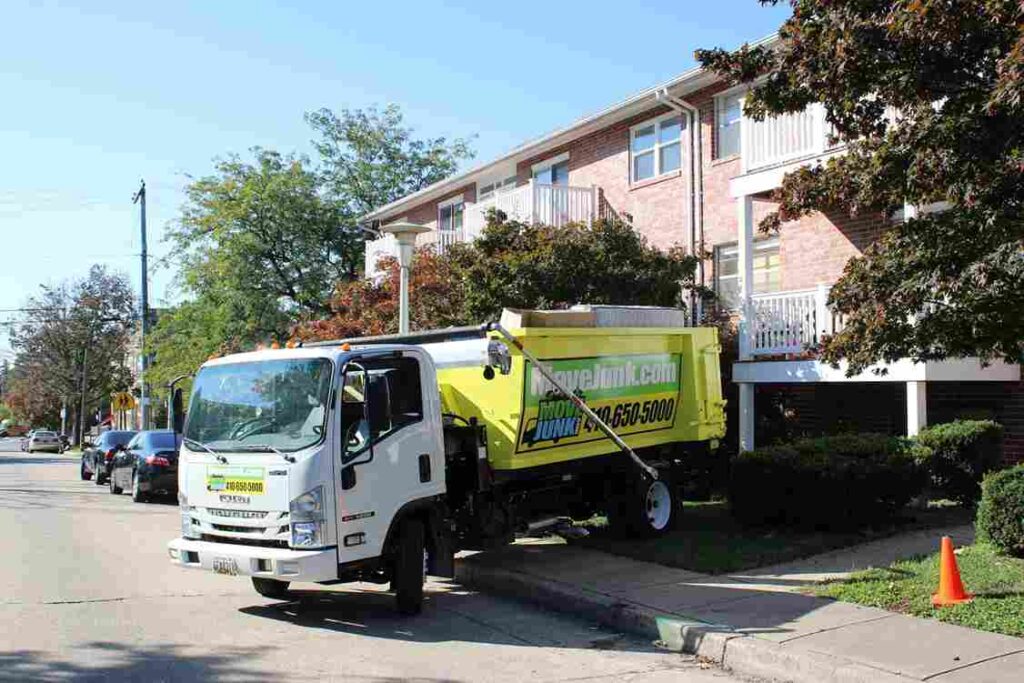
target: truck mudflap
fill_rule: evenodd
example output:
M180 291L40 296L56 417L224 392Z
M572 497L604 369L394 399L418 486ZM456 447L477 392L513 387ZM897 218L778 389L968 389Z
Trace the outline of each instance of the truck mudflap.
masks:
M338 579L338 564L336 548L304 551L210 542L178 538L168 542L168 552L172 563L185 568L200 569L233 576L247 576L293 582L320 582Z

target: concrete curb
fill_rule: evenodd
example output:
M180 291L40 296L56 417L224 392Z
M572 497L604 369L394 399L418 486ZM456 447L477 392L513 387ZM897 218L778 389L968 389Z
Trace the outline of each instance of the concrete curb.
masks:
M705 658L738 674L759 678L796 683L910 683L917 680L823 653L785 648L776 643L732 631L729 626L687 620L633 603L625 603L605 594L565 583L502 568L461 561L456 565L456 580L466 586L486 589L493 592L531 602L546 608L587 618L606 626L642 637L661 641L668 649Z

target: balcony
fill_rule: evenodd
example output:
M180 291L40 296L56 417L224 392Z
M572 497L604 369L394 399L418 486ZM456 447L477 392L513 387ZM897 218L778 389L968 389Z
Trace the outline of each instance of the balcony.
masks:
M543 184L530 181L529 183L474 204L468 204L464 207L462 226L455 230L437 230L433 240L439 253L443 253L453 244L472 240L479 236L486 225L486 215L491 208L503 211L510 220L550 225L558 227L575 222L591 223L598 215L598 192L596 187L581 187ZM365 273L369 277L380 275L376 265L381 257L397 255L397 246L393 235L384 235L378 239L366 241L365 250Z
M464 239L473 239L480 234L486 224L486 213L493 208L503 212L511 220L548 225L559 227L572 222L592 222L597 216L598 199L596 187L583 187L543 184L532 181L508 192L498 194L466 208L464 224Z
M754 358L769 356L803 355L816 348L824 336L839 332L843 326L842 317L828 309L826 304L830 287L825 284L812 289L752 295L750 302L750 315L741 328L741 357Z
M815 104L807 107L804 111L768 118L760 122L743 116L741 120L741 148L742 172L747 173L802 160L830 152L838 146L830 144L830 128L824 118L824 107Z

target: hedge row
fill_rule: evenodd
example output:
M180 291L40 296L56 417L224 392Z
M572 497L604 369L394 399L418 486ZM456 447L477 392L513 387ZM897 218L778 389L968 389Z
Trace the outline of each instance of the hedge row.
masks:
M984 475L1000 467L1002 460L1001 446L1003 429L998 423L988 420L965 420L936 425L922 430L915 441L923 447L919 452L922 464L930 475L931 497L944 497L966 505L975 505L981 494L981 482Z
M851 434L798 440L792 443L741 453L732 463L729 485L729 497L733 515L746 524L825 529L850 528L884 520L906 504L923 489L927 474L918 462L922 456L917 445L907 439L878 434Z
M983 480L981 501L977 512L976 527L979 538L990 542L1003 552L1013 555L1024 557L1024 464L1012 468L990 474Z

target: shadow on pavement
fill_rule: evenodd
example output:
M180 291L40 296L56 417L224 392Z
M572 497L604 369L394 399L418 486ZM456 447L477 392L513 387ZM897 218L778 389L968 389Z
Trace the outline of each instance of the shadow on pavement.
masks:
M168 644L137 647L115 642L91 642L74 652L77 661L55 658L52 654L29 650L0 652L0 681L42 681L71 680L80 681L125 680L151 681L156 680L203 680L262 681L267 679L267 675L251 667L251 663L266 651L264 647L227 649L216 654L189 655L181 645Z
M288 602L240 608L241 613L287 623L299 627L417 643L469 642L504 646L569 648L583 650L613 650L637 652L663 652L650 644L595 626L581 625L571 633L560 630L557 635L545 629L540 623L551 619L551 614L542 610L532 614L515 605L453 585L438 590L427 592L423 612L418 616L406 617L396 613L393 595L382 591L292 591ZM474 613L492 615L488 622L475 618Z
M80 461L76 459L58 459L55 457L42 457L31 455L12 455L0 454L0 465L26 465L49 464L62 464L79 465Z

